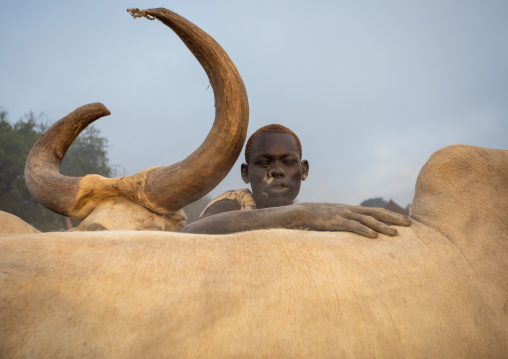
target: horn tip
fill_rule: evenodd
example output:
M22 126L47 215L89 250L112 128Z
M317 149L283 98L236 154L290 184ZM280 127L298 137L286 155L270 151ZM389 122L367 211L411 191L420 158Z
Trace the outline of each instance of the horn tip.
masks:
M99 102L95 102L97 103L92 103L86 106L93 109L101 114L101 118L103 116L107 116L111 114L111 111L103 104Z

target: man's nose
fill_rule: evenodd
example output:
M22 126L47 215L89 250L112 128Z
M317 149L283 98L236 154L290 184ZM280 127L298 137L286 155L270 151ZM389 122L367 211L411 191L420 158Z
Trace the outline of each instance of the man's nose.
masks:
M282 167L278 165L274 165L274 166L269 172L269 176L273 178L278 178L285 177L285 172L282 168Z

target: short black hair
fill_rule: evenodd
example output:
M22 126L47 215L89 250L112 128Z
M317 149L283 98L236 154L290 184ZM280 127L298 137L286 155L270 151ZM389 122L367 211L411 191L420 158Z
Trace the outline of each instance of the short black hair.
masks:
M252 150L254 143L255 138L259 135L263 133L279 133L283 134L286 133L292 135L296 141L297 146L299 153L300 161L302 158L302 148L301 143L297 135L287 127L277 124L270 124L262 127L252 134L248 140L245 149L245 158L247 165L249 162L250 154Z

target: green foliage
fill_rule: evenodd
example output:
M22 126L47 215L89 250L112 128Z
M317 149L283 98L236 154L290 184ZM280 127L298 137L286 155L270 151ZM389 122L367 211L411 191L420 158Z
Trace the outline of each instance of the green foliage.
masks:
M183 208L184 211L187 216L187 222L185 223L189 224L197 220L204 209L208 203L212 200L210 196L207 195L196 201L188 205Z
M48 127L45 123L42 115L36 117L33 113L29 113L17 122L13 124L9 123L6 111L0 111L0 210L14 214L41 231L57 231L66 229L65 217L52 212L33 199L26 186L24 178L24 168L28 152L39 137ZM107 139L100 136L100 131L90 125L74 142L63 159L60 169L62 174L70 176L82 176L93 173L109 177L117 175L109 164L107 153Z
M109 177L115 176L114 170L110 167L107 155L107 139L100 136L100 130L92 126L87 127L73 143L67 152L61 164L60 169L61 173L68 176L83 176L87 174L98 174L102 176Z
M388 202L381 197L375 197L377 198L372 198L365 200L359 204L361 205L359 206L370 207L375 207L384 208Z

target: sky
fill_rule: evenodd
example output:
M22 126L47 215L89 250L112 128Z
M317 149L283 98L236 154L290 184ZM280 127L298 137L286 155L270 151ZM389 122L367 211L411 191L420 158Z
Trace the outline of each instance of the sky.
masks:
M404 206L412 202L417 175L433 152L448 145L463 144L492 148L508 149L508 0L345 1L340 0L176 1L33 1L19 0L2 3L3 16L0 25L0 105L13 123L30 111L41 113L52 123L85 104L102 101L113 113L95 123L108 140L110 164L121 166L127 176L149 167L172 164L183 159L200 145L210 129L214 119L213 92L203 69L178 37L160 22L132 18L125 9L165 7L192 21L213 37L226 51L239 70L247 89L250 109L249 135L262 126L277 122L292 129L302 141L303 157L310 162L310 175L303 185L297 201L334 202L356 205L368 198L383 197ZM246 186L240 178L240 165L243 161L243 153L225 180L210 193L213 197L227 190Z

